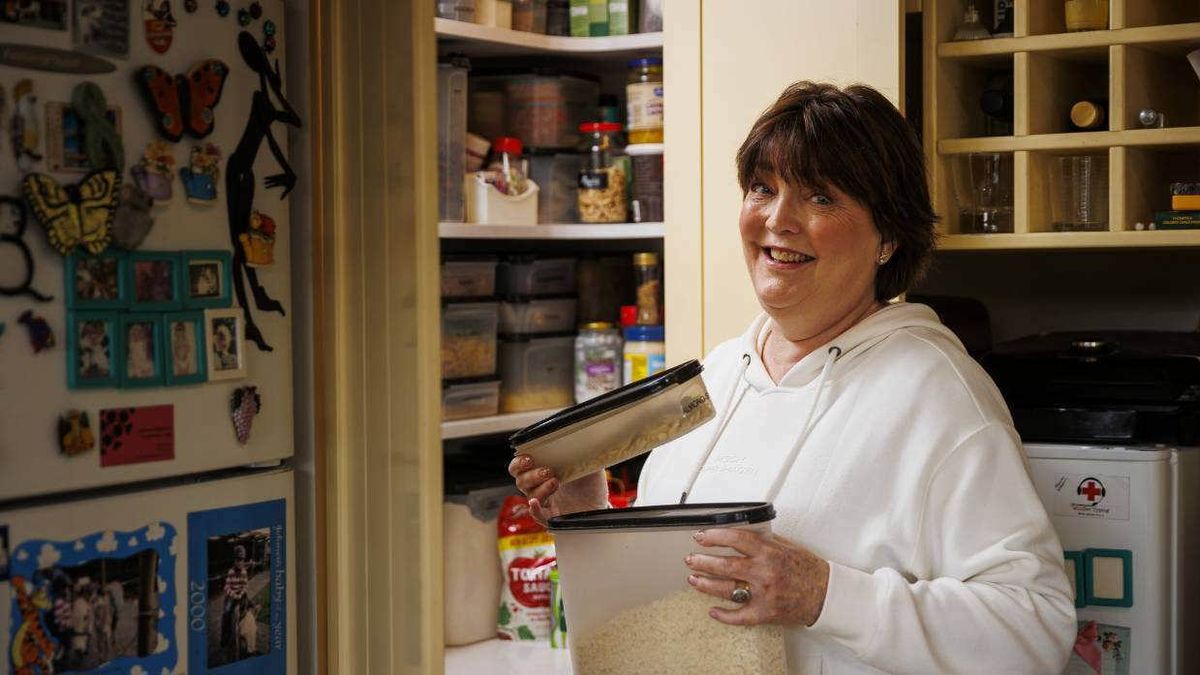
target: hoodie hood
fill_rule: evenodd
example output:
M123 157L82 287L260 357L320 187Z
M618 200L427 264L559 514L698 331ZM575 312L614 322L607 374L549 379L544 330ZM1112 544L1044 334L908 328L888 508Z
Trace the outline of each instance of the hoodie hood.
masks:
M958 343L957 337L943 325L934 311L923 304L899 302L888 305L867 317L837 337L813 351L793 366L777 384L769 377L761 357L762 346L772 324L770 316L763 312L752 323L741 339L743 351L751 358L745 377L750 386L759 391L775 388L800 388L809 384L819 376L829 357L830 350L836 347L840 354L836 358L835 373L897 331L912 329L932 330Z

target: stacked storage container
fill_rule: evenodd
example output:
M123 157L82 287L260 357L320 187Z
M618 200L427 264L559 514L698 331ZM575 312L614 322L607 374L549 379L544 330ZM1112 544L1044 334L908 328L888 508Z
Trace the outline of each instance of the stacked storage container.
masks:
M443 302L441 355L443 379L443 420L452 420L493 415L498 413L500 382L496 377L498 304L495 300L496 258L480 257L476 258L448 258L442 262L441 291Z
M576 293L576 259L513 255L501 262L498 269L499 289L503 299L499 309L500 347L499 352L500 412L509 413L566 407L574 403L574 344L577 302Z

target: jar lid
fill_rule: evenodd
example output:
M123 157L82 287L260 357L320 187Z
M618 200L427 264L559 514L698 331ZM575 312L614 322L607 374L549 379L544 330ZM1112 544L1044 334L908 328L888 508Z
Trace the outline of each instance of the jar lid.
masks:
M650 66L660 66L664 63L661 57L643 57L629 61L628 65L632 68Z
M656 155L660 155L664 154L665 145L661 143L648 143L644 144L630 144L625 147L626 154L633 156Z
M1081 101L1074 104L1070 111L1070 119L1077 127L1087 127L1096 125L1102 122L1102 109L1094 103L1089 101Z
M658 325L635 325L624 328L624 339L628 342L661 342L665 341L665 330L664 326Z
M520 139L513 137L498 137L494 142L493 147L496 152L507 153L516 155L520 155L523 149L523 145Z
M658 257L656 253L650 252L642 252L633 254L633 264L639 266L658 265Z
M586 122L579 125L579 131L583 133L593 133L600 132L609 133L620 132L623 128L620 123L612 122Z
M549 531L609 530L675 527L691 529L761 523L773 520L776 514L772 504L765 502L736 502L732 503L717 503L649 506L620 509L606 509L581 512L554 517L549 520Z
M590 322L583 324L582 328L586 330L593 330L597 331L608 330L612 330L616 327L610 322L599 321L597 322Z
M638 309L636 305L624 305L620 307L620 323L622 327L634 325L637 321Z

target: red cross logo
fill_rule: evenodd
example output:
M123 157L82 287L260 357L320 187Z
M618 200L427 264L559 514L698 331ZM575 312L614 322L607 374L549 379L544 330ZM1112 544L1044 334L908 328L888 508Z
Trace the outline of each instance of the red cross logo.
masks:
M1098 479L1092 478L1085 478L1079 485L1076 490L1077 494L1085 497L1089 503L1095 504L1106 495L1106 491L1102 483Z

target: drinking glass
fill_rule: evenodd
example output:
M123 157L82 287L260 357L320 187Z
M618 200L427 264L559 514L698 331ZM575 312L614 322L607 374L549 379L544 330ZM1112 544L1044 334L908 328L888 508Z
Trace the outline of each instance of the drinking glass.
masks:
M959 233L993 233L1013 231L1013 157L1011 153L971 153L956 158L956 169L954 173L955 195L958 209Z
M1103 231L1108 229L1108 157L1100 155L1068 155L1054 158L1054 173L1051 183L1052 224L1055 231Z

